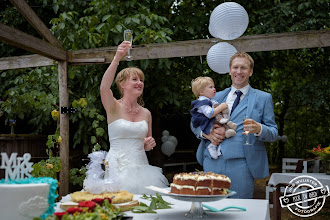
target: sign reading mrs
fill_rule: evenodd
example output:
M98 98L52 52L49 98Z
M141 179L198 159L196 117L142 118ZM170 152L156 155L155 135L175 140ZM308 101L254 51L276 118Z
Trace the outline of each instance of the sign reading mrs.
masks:
M2 152L1 155L2 160L1 164L0 169L5 169L5 179L6 183L9 179L11 180L15 180L24 179L25 176L30 177L31 177L30 171L31 173L33 169L32 167L33 163L28 161L31 159L31 154L27 153L24 154L23 157L17 157L17 153L12 153L9 159L7 153Z

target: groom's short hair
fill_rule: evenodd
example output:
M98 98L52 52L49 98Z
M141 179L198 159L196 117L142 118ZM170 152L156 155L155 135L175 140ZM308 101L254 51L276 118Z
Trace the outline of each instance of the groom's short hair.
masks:
M244 52L238 52L236 53L231 57L229 67L231 67L232 63L232 61L236 58L244 58L248 60L250 64L250 68L253 69L254 67L254 61L253 59L248 53Z

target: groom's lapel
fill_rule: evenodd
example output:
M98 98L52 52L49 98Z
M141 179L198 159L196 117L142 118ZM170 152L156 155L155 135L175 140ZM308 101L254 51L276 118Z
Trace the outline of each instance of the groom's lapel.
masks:
M250 87L249 91L248 92L241 102L238 105L231 115L230 117L232 121L235 117L241 117L243 113L241 112L245 111L244 115L246 115L249 117L251 117L252 111L255 104L256 98L256 90Z
M248 94L248 99L247 112L247 116L250 117L251 117L253 108L254 108L255 103L256 99L256 90L251 87L250 88Z
M226 102L227 97L231 89L232 88L227 88L222 92L218 94L220 95L217 95L216 100L220 103Z

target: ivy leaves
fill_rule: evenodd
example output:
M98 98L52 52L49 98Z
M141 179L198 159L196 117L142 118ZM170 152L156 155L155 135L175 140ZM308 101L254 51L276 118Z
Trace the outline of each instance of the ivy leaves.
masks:
M160 16L150 11L149 6L137 1L121 2L121 3L110 1L92 0L83 11L76 8L68 8L62 3L57 9L60 13L58 17L51 20L52 27L51 29L55 36L63 43L65 48L71 50L94 48L117 45L123 40L123 30L130 29L134 30L134 44L143 44L157 42L167 42L172 40L170 36L174 33L169 29L170 25L166 17Z
M147 199L151 200L151 202L149 206L144 203L140 202L140 204L141 205L132 207L131 211L135 213L157 213L157 212L153 210L160 209L170 209L172 204L163 200L162 196L158 193L157 192L155 197L151 195L149 196L143 194L142 199Z

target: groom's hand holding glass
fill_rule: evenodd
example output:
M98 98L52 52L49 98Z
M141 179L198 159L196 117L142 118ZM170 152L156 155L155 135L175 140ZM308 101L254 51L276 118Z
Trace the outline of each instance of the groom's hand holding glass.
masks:
M252 119L245 119L245 122L247 122L243 124L244 132L241 133L245 135L247 133L244 131L248 131L249 134L256 133L256 134L260 133L261 129L261 124L257 122Z
M203 138L210 140L212 142L219 144L225 139L225 132L221 129L215 129L218 127L216 126L221 127L218 125L214 125L215 126L213 130L207 135L203 133ZM243 129L245 127L249 127L249 134L255 133L258 134L261 132L261 124L257 122L252 119L247 119L249 123L248 125L243 125ZM241 133L244 135L246 134L245 131Z

